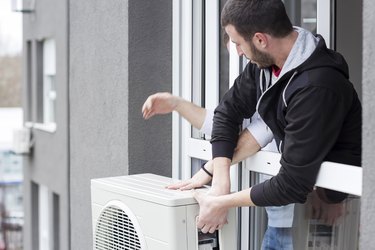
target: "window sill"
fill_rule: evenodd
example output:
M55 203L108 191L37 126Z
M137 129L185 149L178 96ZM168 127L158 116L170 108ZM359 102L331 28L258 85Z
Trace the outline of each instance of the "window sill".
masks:
M57 128L56 123L38 123L26 122L25 125L25 127L35 129L46 132L51 133L55 133Z

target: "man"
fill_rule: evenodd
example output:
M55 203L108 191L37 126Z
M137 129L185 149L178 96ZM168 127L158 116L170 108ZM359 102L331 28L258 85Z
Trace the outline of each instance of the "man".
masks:
M211 136L212 130L212 125L213 111L204 109L177 96L174 96L169 93L157 93L148 97L143 106L142 111L145 119L148 119L154 115L159 114L164 114L176 111L196 128L207 135ZM294 203L289 205L277 207L266 207L268 219L268 226L263 238L262 249L276 249L293 250L292 237L292 229L294 213ZM256 112L250 121L244 121L245 129L242 136L244 138L245 133L250 133L258 145L255 149L253 153L257 151L259 147L266 151L278 152L272 133ZM195 174L192 178L167 187L173 189L188 190L194 188L200 187L211 181L212 162L209 162L206 166L202 166L202 169ZM228 35L224 32L223 40L228 52L230 49L230 41ZM271 176L260 173L259 178L261 182L270 178ZM244 53L237 47L236 47L239 57ZM240 149L242 143L248 142L240 139L238 146ZM334 215L329 218L331 221L336 219L335 217L336 213L331 213ZM235 154L232 163L236 163L236 158L240 156ZM276 237L278 241L271 240ZM317 205L321 204L319 201Z
M157 93L148 97L142 108L144 118L148 119L157 114L165 114L176 111L196 128L207 135L211 135L212 129L212 125L213 111L204 109L177 96L174 96L169 93ZM286 206L274 207L266 207L268 218L268 226L263 238L262 249L278 249L293 250L292 235L292 228L294 213L294 204L290 204ZM243 131L242 135L249 133L254 137L259 147L267 151L278 152L271 131L267 129L265 124L256 113L252 118L250 122ZM190 179L168 186L168 188L173 189L188 190L200 187L211 181L212 166L212 161L210 161ZM270 178L268 175L260 174L260 182ZM325 219L336 220L337 214L333 212L331 217ZM240 149L242 143L248 143L243 140L239 140L238 146ZM239 156L235 154L232 163L237 163L236 158ZM319 198L315 205L320 206ZM271 240L276 237L278 241Z
M236 80L233 86L225 95L215 111L212 135L213 167L212 191L207 195L195 193L200 206L198 226L204 232L211 231L225 224L227 211L230 207L249 206L276 206L305 202L307 196L313 189L321 163L325 160L354 165L361 165L361 107L357 94L348 79L348 68L343 56L327 48L323 39L297 27L293 28L287 15L283 3L279 0L228 0L222 11L222 25L230 38L251 62ZM238 139L238 128L243 119L252 117L256 110L272 132L282 155L280 172L269 180L237 193L230 194L229 169ZM320 193L325 200L332 202L341 202L347 195L323 189ZM253 152L255 144L249 143L243 148L244 152Z

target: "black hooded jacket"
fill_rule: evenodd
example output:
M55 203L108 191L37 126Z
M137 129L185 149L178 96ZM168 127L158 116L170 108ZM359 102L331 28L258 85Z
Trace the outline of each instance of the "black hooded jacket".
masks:
M329 161L359 166L361 165L361 104L352 84L349 80L348 66L344 58L338 53L327 48L322 37L315 50L308 59L296 68L284 74L275 84L262 94L260 88L260 70L256 65L249 63L236 80L233 86L225 95L215 111L211 143L212 147L213 157L225 157L232 158L243 119L250 118L256 110L272 131L277 142L281 153L281 167L280 172L269 180L252 187L251 198L255 205L262 206L274 206L305 202L308 193L312 191L321 165L323 161ZM329 191L325 192L331 202L338 202L345 198L345 194Z

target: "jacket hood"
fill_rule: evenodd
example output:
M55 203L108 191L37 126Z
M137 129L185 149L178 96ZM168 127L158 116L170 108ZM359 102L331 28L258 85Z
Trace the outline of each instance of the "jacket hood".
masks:
M317 68L325 67L329 67L334 69L338 71L345 76L346 79L349 79L349 70L348 65L346 61L342 55L332 50L327 48L326 44L322 36L318 35L316 37L320 39L314 51L311 56L295 69L296 71L300 72Z
M313 54L316 49L319 42L320 38L315 36L310 32L302 28L295 26L294 31L298 33L297 39L296 40L284 64L280 73L279 78L286 73L292 71L298 67L303 63Z
M279 79L285 74L289 75L295 73L295 71L300 72L316 68L325 67L330 67L340 72L348 79L349 75L348 65L342 55L332 50L327 48L324 38L320 35L314 35L310 32L302 28L295 26L294 29L299 34L292 49L289 54L289 55L284 64L281 73L280 71Z

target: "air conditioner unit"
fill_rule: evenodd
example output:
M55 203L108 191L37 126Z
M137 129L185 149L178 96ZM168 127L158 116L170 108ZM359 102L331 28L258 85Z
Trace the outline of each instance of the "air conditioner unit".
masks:
M96 179L91 180L92 216L93 220L93 248L97 250L124 250L128 249L137 250L205 250L213 249L228 250L237 250L237 233L235 209L230 210L228 217L228 224L213 234L203 234L198 231L196 225L196 218L199 212L199 206L190 191L167 190L166 186L176 181L169 178L152 174L133 175Z

